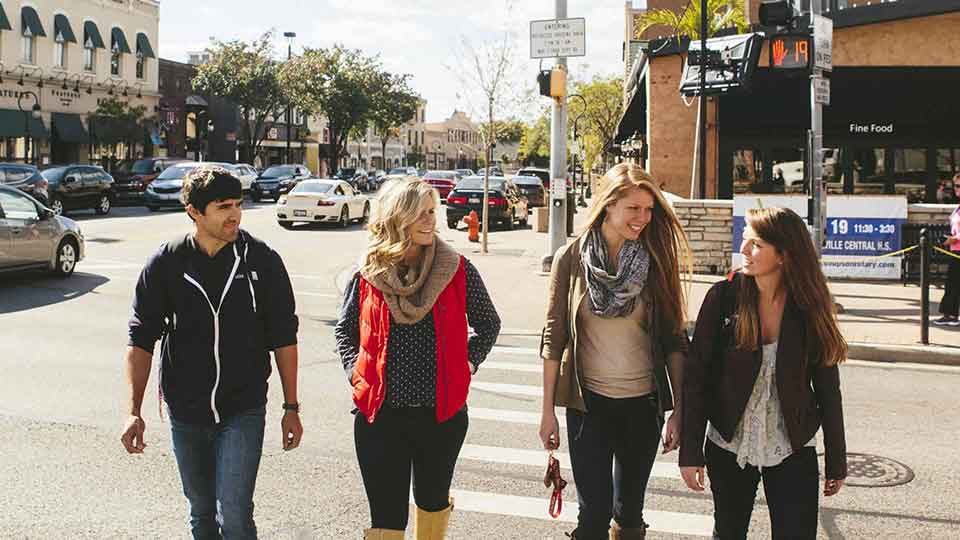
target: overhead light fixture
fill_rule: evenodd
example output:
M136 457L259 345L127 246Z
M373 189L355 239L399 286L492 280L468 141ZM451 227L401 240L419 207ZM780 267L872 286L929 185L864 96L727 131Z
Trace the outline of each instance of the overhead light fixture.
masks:
M41 89L45 86L43 86L43 82L42 78L38 81L37 88Z
M66 79L64 79L64 80L61 87L62 90L68 90L68 85L67 87Z
M24 81L22 73L21 76L17 84L20 86L22 86L24 85Z
M128 92L126 88L124 88L122 94L122 96L126 97L128 96Z
M92 84L87 88L86 93L89 94L87 95L92 94L92 90L93 86Z
M113 91L113 87L111 86L108 91L108 95L112 96L114 92Z
M142 94L139 88L136 96L138 99L142 98Z
M76 93L79 93L80 89L79 88L79 78L76 83L73 91Z

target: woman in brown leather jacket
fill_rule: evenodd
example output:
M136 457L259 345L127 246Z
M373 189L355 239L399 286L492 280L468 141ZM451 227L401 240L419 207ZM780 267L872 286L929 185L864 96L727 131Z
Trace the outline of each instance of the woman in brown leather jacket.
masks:
M818 429L823 428L825 467L824 495L832 496L840 490L846 476L846 452L838 365L846 358L847 345L838 327L831 296L804 221L788 208L749 209L740 252L745 259L742 269L711 288L702 304L684 377L680 469L685 483L696 492L704 489L704 463L715 503L715 539L746 539L758 483L763 479L773 538L815 539L817 531L819 474L816 449Z
M643 539L647 528L643 515L645 490L657 452L666 411L674 409L664 435L663 452L675 450L679 442L679 396L683 366L688 345L684 327L684 297L680 279L681 269L690 271L690 251L680 223L650 176L637 165L619 164L606 173L605 186L594 201L586 228L575 241L560 249L555 256L551 275L550 298L541 351L544 378L543 411L539 433L545 448L556 449L561 441L554 406L566 407L568 444L579 504L578 525L572 536L580 540Z

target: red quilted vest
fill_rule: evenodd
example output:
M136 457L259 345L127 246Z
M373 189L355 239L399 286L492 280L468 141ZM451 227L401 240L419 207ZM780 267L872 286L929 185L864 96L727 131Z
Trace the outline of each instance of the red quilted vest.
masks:
M463 257L452 280L440 294L432 309L436 338L436 417L438 422L444 422L458 412L466 403L471 377L468 360L468 330L466 314L466 277ZM366 417L369 423L373 423L386 396L386 379L387 347L390 330L390 311L381 291L361 276L359 288L360 316L360 345L358 358L353 371L353 400L356 406Z

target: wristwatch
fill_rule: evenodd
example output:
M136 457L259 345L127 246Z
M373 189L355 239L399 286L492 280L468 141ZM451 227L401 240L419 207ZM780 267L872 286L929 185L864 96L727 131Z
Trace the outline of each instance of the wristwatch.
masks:
M296 413L300 413L300 402L294 403L288 403L284 402L281 408L285 411L291 411Z

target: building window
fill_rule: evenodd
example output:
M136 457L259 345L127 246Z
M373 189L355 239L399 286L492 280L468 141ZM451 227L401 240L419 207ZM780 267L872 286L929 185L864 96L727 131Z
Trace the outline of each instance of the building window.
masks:
M28 64L35 64L35 38L31 35L23 35L21 40L22 46L22 62Z
M54 47L54 53L55 57L54 60L56 67L63 69L67 69L68 65L67 47L66 43L61 40L56 40Z
M138 52L137 54L136 69L136 77L139 81L145 79L145 66L146 60L142 53Z
M83 70L90 72L96 72L96 49L92 46L84 46L84 57Z
M112 76L120 76L121 74L122 56L119 47L115 44L114 44L111 51L111 67L110 71Z

